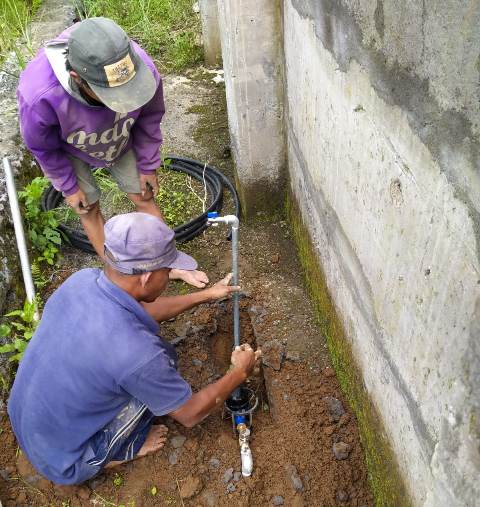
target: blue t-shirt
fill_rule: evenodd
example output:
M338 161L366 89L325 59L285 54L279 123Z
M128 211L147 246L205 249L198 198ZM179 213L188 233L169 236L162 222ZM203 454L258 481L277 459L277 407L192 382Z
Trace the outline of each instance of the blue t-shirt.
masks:
M99 269L84 269L71 276L52 295L45 306L42 319L21 361L9 399L8 410L12 425L20 446L36 469L49 479L60 484L81 482L81 458L87 448L89 439L111 421L133 397L146 404L155 415L164 415L180 407L191 397L191 388L176 371L176 355L172 347L158 336L159 326L135 299L114 284Z

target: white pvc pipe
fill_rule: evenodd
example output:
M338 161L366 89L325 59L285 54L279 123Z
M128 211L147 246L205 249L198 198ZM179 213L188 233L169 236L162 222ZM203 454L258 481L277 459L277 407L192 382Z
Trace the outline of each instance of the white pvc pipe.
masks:
M3 164L6 180L6 185L14 227L18 250L20 258L23 277L27 300L31 303L35 303L35 288L33 282L25 236L22 217L20 211L13 172L8 157L3 157ZM37 321L39 317L37 309L34 316Z

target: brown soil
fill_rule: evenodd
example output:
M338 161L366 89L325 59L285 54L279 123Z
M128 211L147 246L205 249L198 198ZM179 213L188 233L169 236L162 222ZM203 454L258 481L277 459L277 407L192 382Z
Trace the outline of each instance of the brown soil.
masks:
M241 340L269 349L265 364L249 381L259 398L259 406L254 415L254 428L251 444L255 466L252 478L229 477L240 470L239 448L229 420L222 417L222 411L213 414L197 427L188 430L165 417L165 423L170 428L168 444L157 453L105 472L81 488L56 488L29 470L21 456L17 460L17 447L4 410L0 410L2 451L0 455L0 497L4 506L25 505L75 506L79 505L126 506L270 506L281 496L286 507L373 506L373 501L367 482L367 473L355 418L343 397L329 360L324 339L315 324L313 311L304 287L297 257L287 224L280 218L259 216L255 224L241 224L240 249L241 286L245 294L241 301ZM232 340L231 306L228 301L211 305L204 305L162 325L162 335L169 340L186 336L177 346L180 359L180 370L195 391L213 381L228 369ZM173 132L171 139L179 143L183 136L195 132L195 114L182 115L182 96L186 107L191 107L194 96L204 104L221 104L210 113L219 117L224 114L222 88L213 89L205 82L184 83L180 80L176 89L167 81L167 90L176 97L171 122L163 126L166 134L181 117L181 132ZM211 228L183 248L195 256L212 281L216 281L230 270L230 243L225 239L226 229ZM46 290L47 295L70 272L96 263L94 258L67 249L59 277ZM219 132L216 124L213 163L231 172L231 160L222 159L222 146L227 143L227 131ZM190 137L186 154L200 159L207 148L195 145ZM178 450L173 447L171 439L180 434L187 438ZM185 284L174 283L169 291L185 293Z

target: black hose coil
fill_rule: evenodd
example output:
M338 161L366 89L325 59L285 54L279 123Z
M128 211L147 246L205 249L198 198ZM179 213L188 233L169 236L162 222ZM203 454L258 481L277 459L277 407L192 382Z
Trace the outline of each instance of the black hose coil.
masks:
M207 218L208 212L216 211L221 212L223 201L223 187L227 188L233 199L235 210L235 215L240 218L240 205L236 189L229 179L217 169L198 161L172 155L166 155L165 160L170 162L162 165L167 169L185 173L203 184L204 180L207 191L207 202L211 202L205 212L188 222L174 228L176 241L181 242L187 242L201 233L207 226ZM72 246L89 253L96 253L85 232L69 227L61 223L58 228L68 239ZM53 210L59 206L63 198L62 194L51 185L43 192L41 206L43 211Z

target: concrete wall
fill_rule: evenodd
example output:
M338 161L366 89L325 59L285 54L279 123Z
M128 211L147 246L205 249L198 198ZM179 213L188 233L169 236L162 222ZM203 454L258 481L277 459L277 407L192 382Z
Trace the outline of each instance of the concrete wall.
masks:
M204 53L205 63L210 66L216 66L221 64L221 46L218 16L217 0L199 0L200 12L201 16Z
M346 336L363 375L365 386L381 416L414 505L434 507L477 506L480 498L480 210L479 103L480 0L447 0L399 1L391 0L284 0L284 40L287 111L285 115L291 187L317 250L327 282L346 331Z
M218 5L230 133L237 178L244 212L250 216L258 210L270 210L283 202L283 185L285 165L285 150L283 126L283 66L280 0L221 0Z

